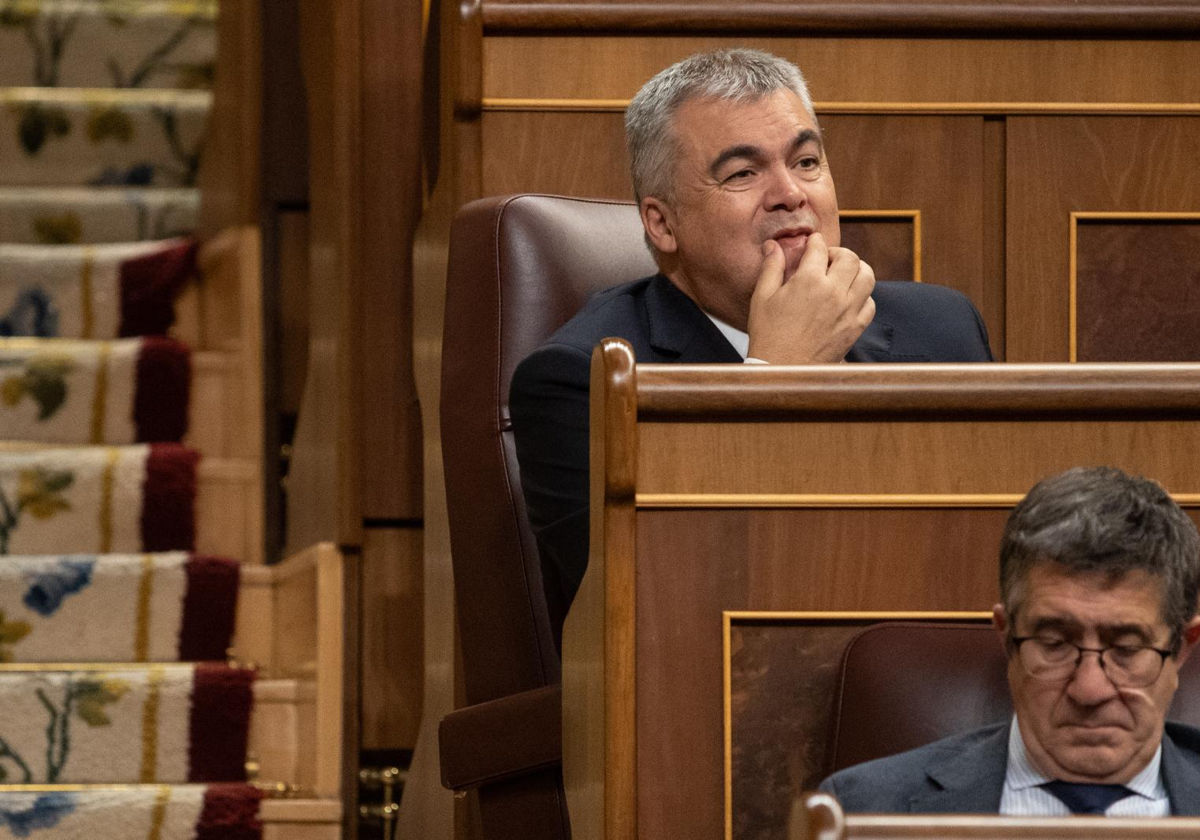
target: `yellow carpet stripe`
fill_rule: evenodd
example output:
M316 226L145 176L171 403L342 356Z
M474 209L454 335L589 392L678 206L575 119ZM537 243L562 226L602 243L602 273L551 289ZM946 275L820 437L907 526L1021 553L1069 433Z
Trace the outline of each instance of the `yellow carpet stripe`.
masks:
M92 286L92 275L94 263L94 248L88 247L84 249L80 267L81 321L82 338L89 339L93 336L94 320Z
M108 371L112 347L110 342L105 341L100 346L94 385L95 389L92 405L91 428L91 443L98 444L103 442L105 421L108 379Z
M161 840L166 811L171 795L171 788L165 784L158 788L151 818L150 830L147 836L147 840Z
M160 696L160 686L165 674L165 668L159 664L149 668L147 694L143 709L142 732L142 755L140 780L143 784L155 781L157 774L157 757Z
M151 602L153 591L153 557L149 554L144 554L142 559L137 608L135 646L134 657L137 662L147 661L149 657L149 641L151 610Z
M101 502L99 516L100 538L100 553L108 553L112 552L113 536L113 501L115 474L115 469L119 456L119 450L113 446L106 449L106 462L102 473L101 488Z

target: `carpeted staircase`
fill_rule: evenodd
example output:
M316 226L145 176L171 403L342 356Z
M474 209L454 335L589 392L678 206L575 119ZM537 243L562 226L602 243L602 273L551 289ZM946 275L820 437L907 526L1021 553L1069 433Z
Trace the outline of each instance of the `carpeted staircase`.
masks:
M226 662L234 625L241 567L237 559L196 555L198 478L204 454L186 443L195 360L187 345L168 336L181 292L197 278L197 246L189 237L198 213L196 185L216 53L216 0L0 0L0 837L249 840L262 836L259 790L246 779L247 744L255 692L255 670Z

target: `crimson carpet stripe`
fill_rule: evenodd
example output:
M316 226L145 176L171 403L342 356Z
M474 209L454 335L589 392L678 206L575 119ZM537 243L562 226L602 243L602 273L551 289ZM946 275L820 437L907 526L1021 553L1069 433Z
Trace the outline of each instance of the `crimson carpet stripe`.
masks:
M174 321L174 299L188 279L196 275L198 245L193 241L186 241L145 255L123 261L120 266L120 281L121 313L119 336L164 335Z
M161 337L148 337L143 339L137 361L135 398L133 411L137 442L178 442L187 431L191 375L190 352L186 345L172 339Z
M247 785L229 784L214 784L207 788L204 795L204 802L196 828L195 840L260 840L262 833L262 824L258 814L261 794L256 788Z
M184 563L187 581L183 605L179 644L179 656L182 661L223 661L233 636L240 575L240 563L230 559L207 556L192 556Z
M245 781L245 761L252 703L252 686L255 675L253 670L208 663L196 665L194 676L189 737L189 782Z
M196 473L199 455L196 451L178 444L152 444L146 463L141 519L142 549L147 552L181 550L190 551L194 548L195 519Z

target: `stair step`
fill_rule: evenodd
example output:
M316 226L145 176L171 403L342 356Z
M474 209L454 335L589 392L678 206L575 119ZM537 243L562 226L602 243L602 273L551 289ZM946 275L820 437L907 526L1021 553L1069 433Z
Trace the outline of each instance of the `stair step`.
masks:
M174 321L175 300L184 284L196 274L196 244L187 238L161 241L92 245L0 245L0 336L52 337L101 339L165 333Z
M0 506L0 554L99 553L192 550L194 543L197 452L179 444L59 448L0 443L0 489L6 505Z
M199 206L199 193L196 189L181 188L60 187L37 188L0 188L0 242L19 244L88 244L133 242L186 236L196 229Z
M186 187L195 185L211 94L205 91L109 90L90 88L2 88L0 96L0 186L133 186Z
M54 785L0 786L0 836L34 837L38 840L60 840L156 838L160 840L257 840L262 837L261 793L253 786L241 784L214 784L210 785L138 785L104 786Z
M252 701L253 671L216 664L125 665L109 663L91 666L0 665L0 756L8 784L110 784L128 782L179 784L190 782L244 781L246 747Z
M24 663L85 662L164 662L225 660L234 627L241 564L229 559L175 552L141 555L49 555L0 557L0 662Z
M101 87L194 88L211 86L213 65L216 57L216 0L113 2L101 0L8 0L4 5L5 17L0 25L0 85L54 87ZM57 57L52 51L57 44Z
M168 840L339 840L342 804L332 799L258 799L262 795L254 786L239 784L205 785L132 785L110 786L30 785L0 785L0 827L9 829L11 836L35 836L37 840L126 840L150 837Z
M52 444L129 444L141 442L178 442L187 431L191 354L186 346L165 336L108 341L84 341L64 339L0 338L0 428L7 439Z

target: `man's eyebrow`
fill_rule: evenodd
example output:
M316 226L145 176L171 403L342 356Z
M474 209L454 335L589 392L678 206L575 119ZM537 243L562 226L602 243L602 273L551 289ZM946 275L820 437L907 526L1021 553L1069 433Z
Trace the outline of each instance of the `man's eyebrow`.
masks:
M821 136L819 132L813 129L805 129L800 132L792 142L788 152L793 154L801 148L811 142L815 142L820 149L823 145Z
M741 144L729 147L720 152L709 167L710 174L715 177L724 164L730 160L739 158L752 159L760 159L765 156L762 148L751 144Z
M1129 635L1133 635L1147 642L1155 637L1152 629L1139 623L1098 624L1095 629L1101 638L1108 639ZM1074 620L1063 617L1044 617L1033 620L1032 634L1048 631L1057 631L1069 634L1077 634L1083 631L1083 626Z
M709 168L710 174L715 177L724 164L730 160L740 158L752 160L766 157L764 150L760 147L752 144L740 144L723 149L713 161ZM788 152L789 156L808 144L814 142L820 147L822 143L820 133L813 129L804 129L798 133L789 145Z

